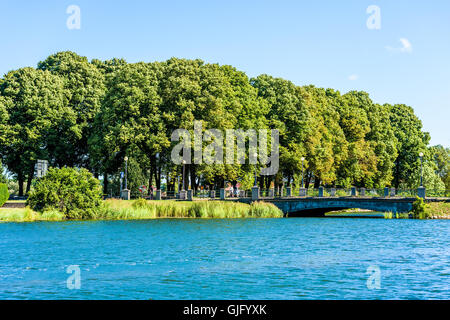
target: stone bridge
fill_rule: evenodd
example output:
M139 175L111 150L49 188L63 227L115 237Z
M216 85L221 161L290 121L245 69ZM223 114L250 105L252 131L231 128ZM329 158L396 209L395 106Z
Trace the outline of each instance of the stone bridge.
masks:
M411 211L413 202L417 199L413 198L372 198L350 197L328 198L316 197L300 198L291 197L287 198L260 198L259 200L270 203L272 203L280 209L285 215L290 217L301 216L323 216L327 212L346 209L364 209L382 212L402 213ZM252 199L240 199L241 202L251 203Z

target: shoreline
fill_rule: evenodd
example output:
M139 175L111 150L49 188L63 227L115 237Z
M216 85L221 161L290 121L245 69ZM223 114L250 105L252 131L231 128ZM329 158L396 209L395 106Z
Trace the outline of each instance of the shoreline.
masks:
M64 214L55 210L50 210L43 212L37 212L25 206L25 202L7 202L0 210L0 222L37 222L96 221L177 219L204 219L283 218L283 213L271 203L257 202L251 205L242 203L216 201L212 202L204 201L196 201L192 202L171 200L153 200L149 201L141 199L129 201L113 199L103 201L96 216L84 219L67 219ZM388 212L380 212L358 209L347 209L340 211L332 211L325 214L324 218L356 218L389 219L410 219L410 213L400 213L396 216ZM450 203L432 203L427 205L428 216L425 220L450 220Z

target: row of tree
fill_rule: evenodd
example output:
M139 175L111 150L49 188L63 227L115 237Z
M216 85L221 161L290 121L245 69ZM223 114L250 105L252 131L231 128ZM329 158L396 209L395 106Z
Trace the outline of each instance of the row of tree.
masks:
M193 131L193 120L202 120L204 129L278 129L280 133L280 170L276 176L259 177L260 187L293 183L299 185L302 173L302 156L304 160L305 184L343 186L414 188L418 186L420 173L419 153L424 152L424 173L426 187L435 189L449 189L450 150L440 146L428 147L430 135L422 130L422 123L408 105L375 104L365 92L353 91L342 95L338 91L307 86L300 87L287 80L264 75L249 79L245 73L227 65L207 64L200 60L172 59L163 62L141 63L128 63L121 59L91 61L72 52L59 52L38 63L37 68L28 67L8 72L0 81L0 156L9 171L19 183L19 195L29 192L33 181L36 159L47 159L52 167L84 167L103 179L104 192L109 193L112 186L118 191L118 174L123 168L125 155L129 158L129 185L134 191L140 184L161 187L161 181L166 181L168 190L173 190L183 170L169 159L174 144L170 138L174 129L183 128ZM185 183L198 190L199 186L222 187L225 182L240 183L245 187L251 186L255 167L249 164L223 165L192 164L185 167Z

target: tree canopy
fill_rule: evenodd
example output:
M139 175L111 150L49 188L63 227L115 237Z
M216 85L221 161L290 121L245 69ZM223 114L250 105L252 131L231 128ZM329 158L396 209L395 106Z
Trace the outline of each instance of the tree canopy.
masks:
M171 141L172 132L177 129L187 129L192 135L195 121L200 121L204 132L209 129L218 129L224 132L228 129L278 129L280 134L280 169L275 176L258 176L260 187L300 184L303 167L305 185L347 187L352 186L372 188L391 186L398 188L416 188L420 180L420 152L424 153L423 172L426 187L435 189L450 188L450 150L441 146L429 147L430 135L423 131L422 124L410 106L374 103L367 92L353 91L342 94L338 90L296 85L291 81L264 74L251 79L243 72L231 66L206 63L200 59L195 60L172 58L167 61L128 63L123 59L90 60L73 52L67 51L57 53L38 63L36 68L23 68L9 72L0 79L0 159L19 184L19 195L29 192L34 176L34 166L37 159L48 160L52 167L62 168L66 166L89 169L96 177L102 176L104 193L117 192L118 174L124 170L124 158L129 157L129 185L133 190L143 184L159 187L164 179L169 190L174 190L177 182L184 171L186 187L197 189L201 186L213 188L221 187L227 182L234 184L240 182L244 188L252 185L255 166L249 164L247 155L245 163L210 164L205 162L187 164L184 169L170 160L171 151L176 143ZM205 141L201 141L203 148L209 144Z

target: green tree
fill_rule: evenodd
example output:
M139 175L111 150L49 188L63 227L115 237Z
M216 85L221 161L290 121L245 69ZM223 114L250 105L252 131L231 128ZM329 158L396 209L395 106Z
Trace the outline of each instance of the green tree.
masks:
M430 153L433 160L436 166L436 173L441 179L444 182L446 190L450 190L450 148L445 148L441 145L437 145L430 148Z
M313 133L311 123L311 118L310 113L306 106L298 89L292 82L279 78L274 78L268 75L261 75L250 80L251 84L258 90L258 95L266 101L269 106L267 116L270 128L279 130L280 138L280 168L288 180L287 183L290 184L295 173L301 172L301 162L300 158L306 156L307 150L305 142Z
M52 158L52 164L60 167L65 166L80 166L89 167L88 146L88 138L93 128L93 122L96 115L100 109L101 100L105 94L104 77L104 73L93 64L89 63L86 57L80 56L73 52L67 51L63 51L50 56L45 60L38 63L38 69L43 70L47 70L63 79L65 93L68 99L68 105L74 112L76 116L75 121L68 121L61 126L54 130L48 138L52 149L49 148L49 152ZM115 61L110 64L114 65Z
M427 132L422 132L422 123L414 113L414 111L411 107L404 105L393 105L395 106L386 105L390 111L390 121L396 138L398 142L397 146L398 154L395 163L393 184L397 189L401 184L409 188L414 188L418 186L417 173L420 168L420 160L419 155L421 151L425 153L431 136Z
M169 145L166 128L162 119L163 115L159 108L161 100L158 94L158 64L137 63L124 66L116 71L110 78L108 82L108 90L102 104L102 108L96 121L98 127L90 139L91 151L94 163L97 159L104 159L102 166L103 173L114 173L123 162L125 156L137 151L145 155L144 160L148 158L147 163L141 163L142 168L155 168L154 160L157 153L161 152L163 147Z
M339 179L339 169L344 161L348 158L349 146L343 130L339 124L341 116L338 110L338 102L340 98L340 93L332 89L317 88L313 86L307 86L302 88L303 95L311 111L312 117L312 124L311 122L312 134L306 139L307 153L306 160L309 164L306 176L306 187L309 187L309 182L314 176L314 187L319 187L320 183L329 184L333 184L340 183ZM301 180L301 175L298 179Z
M8 180L4 173L5 170L3 166L1 160L0 163L0 183L7 183L8 181Z
M13 133L13 139L6 139L2 146L1 151L4 161L9 171L16 175L19 185L19 195L23 196L23 183L27 177L27 184L26 192L29 192L34 173L34 167L37 159L49 159L48 151L51 147L51 134L61 128L61 124L70 122L75 118L72 110L65 105L67 101L63 87L63 82L58 76L52 75L49 71L36 70L32 68L25 68L9 72L2 80L0 86L0 106L6 109L9 115L8 123ZM71 134L69 129L66 134Z

